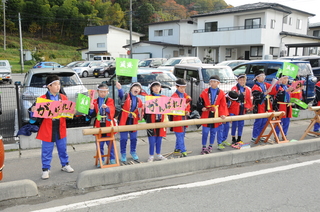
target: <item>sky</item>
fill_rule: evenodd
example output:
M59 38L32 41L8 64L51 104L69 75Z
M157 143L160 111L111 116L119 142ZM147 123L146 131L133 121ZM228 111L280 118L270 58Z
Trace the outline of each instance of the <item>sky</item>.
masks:
M309 17L310 23L320 22L320 1L318 0L225 0L226 3L231 5L234 6L238 6L246 4L261 2L277 3L296 9L311 13L316 15L310 19Z

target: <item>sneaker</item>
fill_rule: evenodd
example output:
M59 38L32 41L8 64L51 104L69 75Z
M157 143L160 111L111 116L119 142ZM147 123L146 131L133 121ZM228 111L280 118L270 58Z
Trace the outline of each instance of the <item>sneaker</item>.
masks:
M221 143L222 144L218 144L218 149L221 150L225 149L225 146Z
M207 148L203 147L201 153L202 154L209 154L209 152Z
M49 179L49 172L51 171L47 170L45 171L43 171L41 179L42 178L44 180Z
M182 152L181 155L181 157L187 157L187 152Z
M179 149L174 149L174 153L180 153L182 151Z
M160 154L158 155L156 155L155 158L157 160L167 160L167 158Z
M209 153L212 153L213 149L212 146L208 146L207 150L208 150Z
M139 158L136 153L137 152L132 152L130 153L133 159L134 160L138 160Z
M126 156L126 154L124 153L122 154L121 155L121 159L119 159L123 162L126 162L127 161Z
M74 172L74 170L70 165L66 165L60 169L62 170L60 171L64 171L70 173Z
M237 142L237 141L234 136L232 139L232 144L238 143Z
M115 159L110 159L110 164L116 164L116 163Z
M257 142L256 141L256 138L252 138L251 141L253 143Z
M231 144L229 142L225 141L224 141L221 143L225 146L231 146Z
M149 162L153 162L154 160L154 156L149 156L148 160L146 161Z

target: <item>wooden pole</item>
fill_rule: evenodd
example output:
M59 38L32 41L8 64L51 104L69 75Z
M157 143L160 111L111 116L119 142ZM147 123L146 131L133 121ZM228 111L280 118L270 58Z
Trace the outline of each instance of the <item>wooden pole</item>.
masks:
M315 111L320 110L320 106L311 106L313 107L309 107L307 108L311 111Z
M83 135L87 135L98 134L101 128L101 133L110 133L112 128L113 128L114 132L118 132L133 131L151 129L172 127L185 126L198 125L212 123L229 122L242 120L246 120L263 118L267 118L271 116L273 113L274 117L280 116L280 115L285 112L276 112L272 113L267 113L251 114L235 116L229 116L224 119L220 118L215 118L197 119L193 119L181 121L160 122L143 124L132 125L116 126L112 127L92 128L84 129L82 130L83 134Z

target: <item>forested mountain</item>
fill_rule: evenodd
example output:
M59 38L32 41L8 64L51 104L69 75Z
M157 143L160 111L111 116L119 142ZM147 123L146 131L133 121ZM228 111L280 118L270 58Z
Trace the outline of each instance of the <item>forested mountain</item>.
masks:
M130 0L7 0L5 5L6 33L13 35L18 35L18 12L21 16L21 21L22 31L32 37L40 38L76 46L87 46L87 40L83 33L86 26L112 25L120 28L129 29L130 22ZM230 7L224 0L132 0L132 20L133 31L146 34L148 28L145 24L154 22L175 20L187 18L191 15L199 14ZM3 20L3 9L1 6L1 20ZM3 30L3 22L1 27Z

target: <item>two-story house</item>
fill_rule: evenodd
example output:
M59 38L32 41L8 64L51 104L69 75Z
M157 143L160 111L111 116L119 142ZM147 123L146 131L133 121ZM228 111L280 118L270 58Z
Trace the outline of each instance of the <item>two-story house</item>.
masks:
M128 57L127 50L123 48L123 46L130 43L130 31L109 25L104 25L102 26L97 26L85 27L84 31L84 35L88 35L88 51L84 53L87 55L83 59L87 60L91 60L94 55L110 55L114 57L114 58L119 57L125 58ZM132 42L140 42L140 37L144 36L143 34L132 32Z
M275 58L288 55L286 44L301 43L310 43L320 41L319 37L307 35L308 25L308 18L315 16L313 14L279 4L275 3L260 3L241 5L241 6L214 11L210 13L190 16L197 24L197 28L194 32L192 45L197 47L197 56L201 59L209 56L216 62L241 58L253 60L252 59ZM302 55L302 52L292 51L290 55Z
M193 32L197 27L196 23L189 19L183 19L181 20L177 20L161 22L151 23L149 25L149 30L148 34L149 38L149 41L142 41L133 43L133 47L132 52L133 58L141 59L148 58L167 58L183 56L195 56L196 52L194 47L192 45L192 36ZM123 47L129 49L131 46L127 45Z

